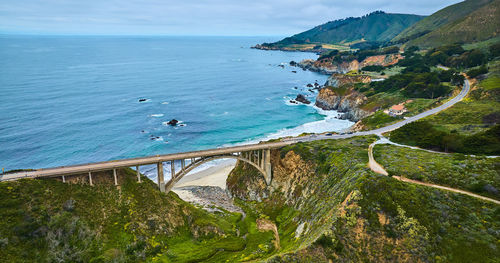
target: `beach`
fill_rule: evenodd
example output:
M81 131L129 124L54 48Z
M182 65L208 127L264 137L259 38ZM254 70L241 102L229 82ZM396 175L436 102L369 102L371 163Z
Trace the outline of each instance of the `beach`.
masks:
M223 208L223 209L234 212L242 212L240 208L234 206L231 198L226 191L226 181L229 174L235 166L236 161L228 159L215 165L201 171L191 174L189 174L184 177L176 184L172 190L174 192L182 199L193 204L198 205L209 211L217 210L214 206Z

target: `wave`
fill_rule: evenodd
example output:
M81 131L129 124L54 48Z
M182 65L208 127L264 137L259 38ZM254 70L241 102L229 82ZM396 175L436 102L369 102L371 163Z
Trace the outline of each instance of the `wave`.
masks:
M165 115L163 114L152 114L148 116L151 117L156 117L157 118L162 117Z

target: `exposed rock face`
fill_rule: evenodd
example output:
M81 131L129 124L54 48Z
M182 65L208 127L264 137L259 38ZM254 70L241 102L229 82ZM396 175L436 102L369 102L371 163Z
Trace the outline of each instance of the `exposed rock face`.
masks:
M342 116L343 119L348 119L352 121L357 121L371 114L370 112L360 109L360 106L368 99L364 95L350 88L345 91L343 95L338 93L335 88L329 87L321 89L316 99L315 105L320 108L326 110L336 110L344 113Z
M370 56L366 58L359 64L359 68L361 69L362 67L376 65L384 66L388 66L393 65L399 62L399 60L403 59L403 56L400 54L386 54L388 55L384 55Z
M306 104L310 104L311 103L304 95L300 94L298 94L295 100L302 103Z
M333 74L330 76L324 86L339 87L349 84L360 83L370 83L371 81L371 77L366 75L347 75L341 74L335 73L337 74Z
M403 58L400 54L389 54L385 55L369 56L360 62L357 60L337 62L329 58L318 60L307 59L297 63L297 66L301 67L301 68L325 74L342 73L346 73L353 70L359 70L366 66L374 65L387 66L396 64L399 60Z
M309 181L311 178L315 178L315 165L302 159L299 155L292 151L289 152L282 158L279 151L273 150L271 153L271 159L273 170L273 178L270 186L267 185L263 176L252 166L244 162L238 161L235 168L228 177L227 182L227 191L234 197L248 201L261 201L269 196L275 190L281 193L286 203L291 204L295 204L297 208L304 204L304 197L310 197L314 192L315 184Z
M342 73L346 73L352 70L359 69L359 62L356 60L348 62L334 63L329 62L331 61L321 61L309 59L305 59L296 65L304 69L324 74Z

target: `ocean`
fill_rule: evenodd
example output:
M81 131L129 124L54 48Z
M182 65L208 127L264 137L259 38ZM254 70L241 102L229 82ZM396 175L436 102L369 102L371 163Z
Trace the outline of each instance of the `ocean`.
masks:
M288 62L318 57L311 53L256 50L249 48L257 43L276 41L275 37L155 37L83 36L5 36L0 36L0 166L7 170L49 167L205 149L251 142L306 132L340 131L353 123L335 118L336 112L324 112L312 105L298 105L288 102L298 94L305 94L313 103L316 94L309 91L306 84L317 82L323 85L328 76L289 66ZM166 124L172 118L181 121L175 128Z

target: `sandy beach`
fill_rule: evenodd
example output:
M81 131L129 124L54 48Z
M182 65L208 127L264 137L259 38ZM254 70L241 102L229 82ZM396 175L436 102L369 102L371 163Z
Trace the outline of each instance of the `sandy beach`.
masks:
M209 211L218 210L213 208L214 206L223 208L226 210L236 212L242 212L239 207L234 206L232 200L226 192L226 180L229 174L234 167L236 162L235 160L227 160L216 165L184 177L176 184L172 190L182 199L186 201L200 206Z
M206 169L193 174L189 174L184 177L174 186L173 190L177 193L176 189L188 186L217 186L223 189L226 189L226 181L227 177L235 165L236 160L226 160L214 166L210 167Z

